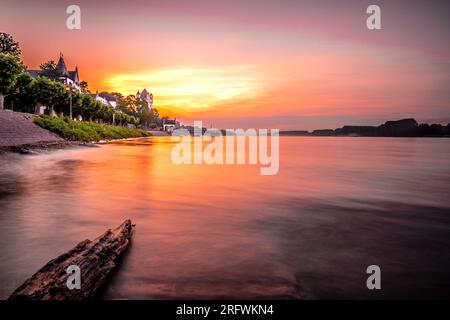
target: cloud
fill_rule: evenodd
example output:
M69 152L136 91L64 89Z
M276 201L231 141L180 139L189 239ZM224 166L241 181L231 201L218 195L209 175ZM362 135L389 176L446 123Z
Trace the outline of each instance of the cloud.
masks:
M235 100L250 99L261 94L267 86L267 81L263 74L250 66L236 66L232 67L211 68L205 67L184 67L154 70L142 72L118 74L112 76L105 80L104 85L111 91L118 91L124 94L133 94L144 88L150 88L156 99L155 106L161 108L169 108L173 111L190 112L211 109L216 105Z

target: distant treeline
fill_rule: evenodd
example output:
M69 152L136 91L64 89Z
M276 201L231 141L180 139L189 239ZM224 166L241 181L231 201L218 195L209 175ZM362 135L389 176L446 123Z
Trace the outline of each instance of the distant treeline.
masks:
M444 126L440 124L418 124L415 119L404 119L396 121L388 121L379 126L353 126L347 125L337 129L331 129L315 130L311 132L307 131L281 131L279 135L298 136L355 136L378 137L405 137L450 136L450 123Z

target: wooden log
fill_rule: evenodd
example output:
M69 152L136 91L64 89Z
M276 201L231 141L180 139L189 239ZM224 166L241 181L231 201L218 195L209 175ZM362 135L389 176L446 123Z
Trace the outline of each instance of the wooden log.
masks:
M119 258L126 249L130 243L133 225L129 219L115 229L106 231L105 233L92 241L87 239L81 242L69 251L50 261L12 293L9 299L14 300L69 300L90 299L95 297L99 290L105 283L108 277L116 267ZM70 289L66 282L71 274L66 271L69 266L78 266L80 271L81 278L79 289Z

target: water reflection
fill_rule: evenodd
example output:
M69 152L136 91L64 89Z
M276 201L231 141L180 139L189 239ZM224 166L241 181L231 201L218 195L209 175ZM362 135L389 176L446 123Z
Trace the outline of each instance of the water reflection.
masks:
M281 137L280 172L274 176L260 176L258 166L246 165L173 165L170 160L171 142L164 138L123 141L92 148L64 150L36 156L5 155L0 158L0 297L4 298L26 278L48 261L86 238L92 238L129 217L137 224L132 245L118 272L104 292L104 298L349 298L444 297L450 293L450 165L450 143L444 139L408 139ZM377 294L365 289L365 268L370 264L379 264L383 272L383 290Z

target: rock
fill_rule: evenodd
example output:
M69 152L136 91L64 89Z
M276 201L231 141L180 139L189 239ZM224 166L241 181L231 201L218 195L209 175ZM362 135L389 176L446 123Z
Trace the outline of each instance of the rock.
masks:
M12 293L9 300L69 300L90 299L96 297L99 290L105 283L108 277L116 267L118 260L130 243L132 232L132 221L128 219L115 229L106 231L105 233L92 241L87 239L81 242L69 251L50 261ZM81 281L79 289L69 289L67 285L67 281L70 274L65 270L69 267L74 265L80 268Z

